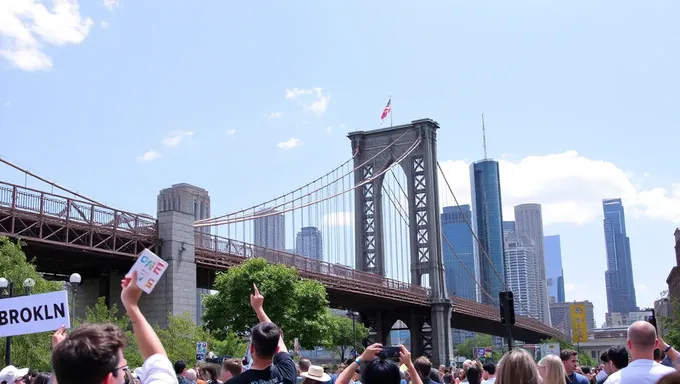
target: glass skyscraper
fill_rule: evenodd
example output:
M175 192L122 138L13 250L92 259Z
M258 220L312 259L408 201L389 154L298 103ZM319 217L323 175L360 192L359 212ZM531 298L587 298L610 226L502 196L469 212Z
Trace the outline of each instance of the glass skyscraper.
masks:
M468 224L472 225L472 217L470 205L461 205L460 208L456 207L444 207L441 216L441 222L442 234L448 241L442 240L443 256L443 260L445 268L445 278L447 290L450 295L456 295L467 299L478 300L476 280L478 280L473 250L473 235Z
M473 219L473 228L480 243L473 247L474 256L479 266L480 283L489 296L480 292L481 301L486 304L493 304L498 305L500 291L505 290L504 263L503 228L502 207L499 170L499 162L489 159L484 159L471 164L470 168L471 178L472 205Z
M545 266L547 282L548 294L551 303L565 303L565 295L564 280L562 263L560 235L551 235L549 236L544 236L544 244Z
M319 260L323 260L323 242L321 233L317 227L309 226L311 227L304 227L297 233L296 240L296 253L309 258Z
M604 218L603 222L607 257L607 268L605 275L608 309L608 313L617 312L625 313L638 311L633 277L630 243L626 230L624 209L620 198L614 199L603 199Z

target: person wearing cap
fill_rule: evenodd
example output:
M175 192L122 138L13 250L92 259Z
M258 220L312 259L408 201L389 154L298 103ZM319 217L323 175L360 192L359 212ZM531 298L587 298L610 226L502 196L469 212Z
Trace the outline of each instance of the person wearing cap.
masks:
M322 367L314 365L311 365L307 371L308 372L301 372L300 375L303 379L302 384L306 384L325 383L331 380L331 376L325 373Z
M27 375L29 371L28 367L20 369L12 365L8 365L7 367L3 368L0 372L0 383L13 384L23 384L23 377Z

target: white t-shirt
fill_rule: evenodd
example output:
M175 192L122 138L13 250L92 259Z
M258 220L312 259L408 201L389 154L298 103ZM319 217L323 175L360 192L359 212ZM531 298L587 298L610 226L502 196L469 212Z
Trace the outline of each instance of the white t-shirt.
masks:
M175 374L174 367L167 357L158 354L150 357L146 360L142 366L139 379L144 384L164 384L171 383L178 384L177 376Z
M485 381L483 381L483 384L495 384L496 377L493 377Z
M660 364L652 360L643 359L639 359L632 362L626 367L610 375L605 382L605 384L655 384L662 377L677 370Z

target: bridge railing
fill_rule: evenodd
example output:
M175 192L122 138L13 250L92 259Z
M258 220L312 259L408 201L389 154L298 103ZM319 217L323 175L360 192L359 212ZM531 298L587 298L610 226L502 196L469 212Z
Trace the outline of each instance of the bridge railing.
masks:
M218 253L233 255L246 258L261 257L273 263L286 265L308 273L333 277L343 279L352 280L366 284L397 290L406 291L427 297L428 293L427 289L396 280L365 272L358 271L350 267L309 258L288 252L271 249L239 241L204 233L196 232L195 246L200 249L206 249Z
M6 210L39 215L45 218L52 218L69 222L104 227L111 230L128 232L146 236L153 236L156 232L156 222L154 218L122 211L91 203L8 183L0 182L0 210Z

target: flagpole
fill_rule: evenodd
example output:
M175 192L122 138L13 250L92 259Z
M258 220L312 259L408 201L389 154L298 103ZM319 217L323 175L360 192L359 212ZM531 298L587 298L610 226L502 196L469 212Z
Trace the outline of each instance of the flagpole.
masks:
M392 112L391 95L390 96L390 100L389 98L390 102L390 127L394 126L393 125L392 114L393 116Z

